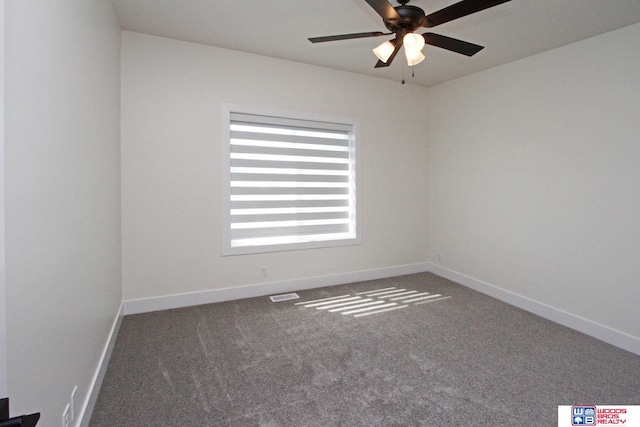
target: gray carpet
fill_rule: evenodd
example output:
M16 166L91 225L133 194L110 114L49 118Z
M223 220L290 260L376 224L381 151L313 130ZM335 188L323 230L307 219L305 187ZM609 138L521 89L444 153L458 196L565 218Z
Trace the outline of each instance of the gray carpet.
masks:
M91 420L91 427L138 426L500 426L557 425L557 406L576 404L640 404L640 356L629 353L521 310L434 275L426 273L298 292L300 299L273 303L268 297L263 297L124 317Z

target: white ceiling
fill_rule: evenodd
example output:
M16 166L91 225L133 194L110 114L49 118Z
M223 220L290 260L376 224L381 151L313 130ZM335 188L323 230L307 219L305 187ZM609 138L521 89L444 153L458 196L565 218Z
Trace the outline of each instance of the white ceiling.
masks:
M436 27L429 31L486 46L472 58L427 45L422 51L428 58L414 68L415 77L411 79L411 71L400 54L389 68L373 69L377 60L372 52L373 48L391 36L348 40L313 44L308 41L308 37L375 31L387 31L379 15L363 0L246 0L242 1L198 0L112 0L122 29L311 64L399 81L404 77L408 83L430 86L640 22L640 0L515 0ZM409 4L421 8L428 14L455 3L455 0L413 0Z

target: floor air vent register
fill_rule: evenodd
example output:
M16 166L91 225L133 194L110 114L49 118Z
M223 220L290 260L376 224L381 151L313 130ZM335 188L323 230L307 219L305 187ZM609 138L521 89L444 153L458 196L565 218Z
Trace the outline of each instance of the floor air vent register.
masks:
M294 293L289 293L285 294L270 296L271 301L274 302L279 302L286 301L299 298L298 294Z

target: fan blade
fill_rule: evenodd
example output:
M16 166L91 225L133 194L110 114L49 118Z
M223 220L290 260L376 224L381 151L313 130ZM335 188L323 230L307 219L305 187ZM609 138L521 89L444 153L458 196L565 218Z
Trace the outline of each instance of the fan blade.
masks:
M507 2L512 0L463 0L459 2L428 15L422 20L422 26L429 28L481 11Z
M365 0L383 19L388 20L400 20L400 17L392 5L386 0Z
M388 67L392 62L399 51L403 43L403 39L393 39L395 40L391 40L391 43L395 45L395 49L386 62L380 61L379 59L374 68Z
M384 33L379 31L375 32L356 33L350 34L338 35L319 37L308 38L309 42L315 43L333 41L352 39L361 38L382 36L391 34L393 33Z
M485 47L478 45L453 38L428 32L423 34L426 44L438 47L458 53L468 56L473 56Z

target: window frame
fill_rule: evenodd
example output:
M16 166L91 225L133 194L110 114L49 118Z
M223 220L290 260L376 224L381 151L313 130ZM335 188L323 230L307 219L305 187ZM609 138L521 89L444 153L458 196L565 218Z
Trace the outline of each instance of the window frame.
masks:
M360 120L356 118L304 112L291 111L251 106L223 103L221 109L222 147L221 166L222 228L222 256L251 254L333 247L357 245L361 244L361 197L360 173L359 169L361 153L360 134ZM291 243L285 243L249 246L232 246L231 223L231 124L232 114L242 114L273 117L285 119L309 121L322 123L346 125L351 128L349 146L350 150L350 178L351 184L349 194L353 200L352 207L355 211L352 224L354 231L354 236L349 238L328 240L315 240Z

